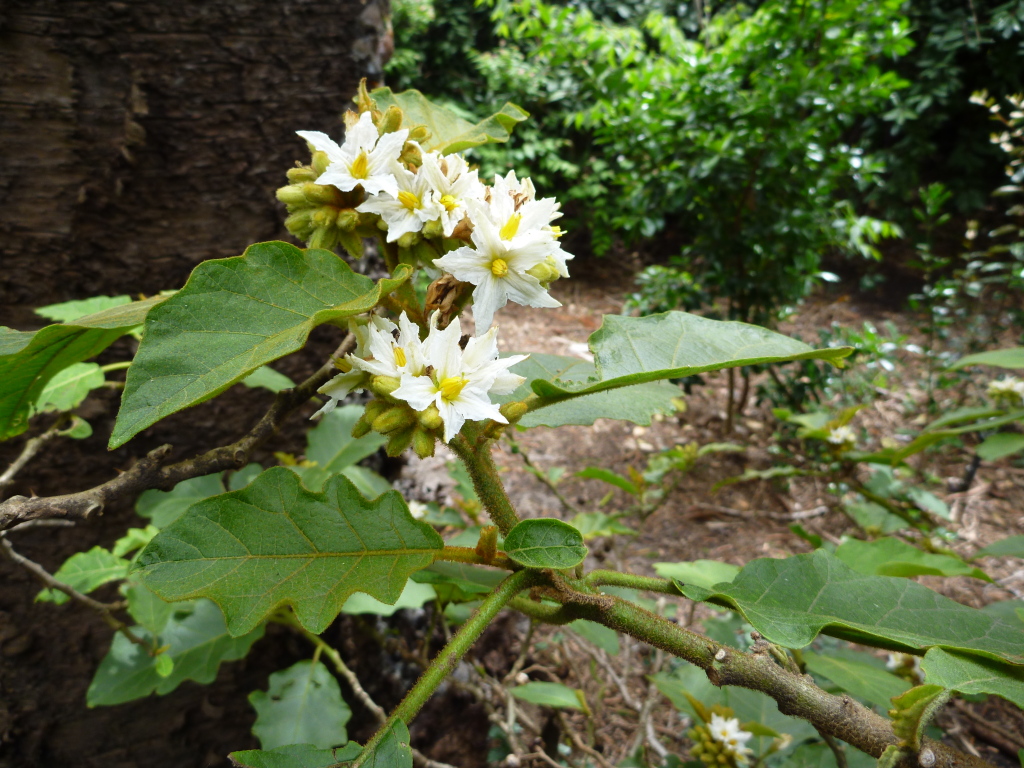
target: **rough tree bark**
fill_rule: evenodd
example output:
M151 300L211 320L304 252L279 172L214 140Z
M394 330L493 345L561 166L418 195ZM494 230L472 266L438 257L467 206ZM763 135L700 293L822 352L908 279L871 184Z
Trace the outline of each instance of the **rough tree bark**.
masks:
M341 115L362 76L377 81L389 50L388 0L234 0L105 2L100 0L14 0L0 5L0 323L28 329L40 322L32 307L97 294L152 292L181 285L196 262L239 254L251 242L285 236L273 190L284 182L283 172L306 151L295 129L321 130L339 136Z

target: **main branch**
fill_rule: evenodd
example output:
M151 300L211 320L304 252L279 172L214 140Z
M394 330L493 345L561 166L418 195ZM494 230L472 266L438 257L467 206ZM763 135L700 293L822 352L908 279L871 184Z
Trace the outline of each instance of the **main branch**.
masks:
M296 387L281 391L270 408L250 431L237 441L211 450L198 456L166 466L162 466L172 450L172 445L163 445L150 452L124 473L94 488L76 493L50 497L34 497L14 496L0 504L0 532L34 519L83 519L101 510L117 499L135 496L148 489L169 490L183 480L245 466L254 451L275 433L290 414L311 398L337 371L332 362L327 364ZM336 351L335 356L343 355L355 345L351 333Z

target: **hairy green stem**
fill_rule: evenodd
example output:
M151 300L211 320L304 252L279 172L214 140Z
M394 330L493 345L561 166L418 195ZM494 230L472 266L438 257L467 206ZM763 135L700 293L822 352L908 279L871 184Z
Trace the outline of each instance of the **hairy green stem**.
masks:
M520 520L504 488L491 454L491 440L471 440L460 434L448 445L465 464L481 502L503 535L507 535Z
M498 552L489 560L478 554L475 548L467 547L445 546L444 549L436 551L434 557L435 561L442 561L488 565L509 570L518 570L520 566L515 563L502 552Z
M654 577L647 577L607 570L593 570L585 577L584 582L589 586L595 587L604 585L625 587L640 590L679 596L680 592L672 580Z
M443 680L450 673L480 635L500 611L521 591L531 586L539 580L539 573L525 570L511 575L498 585L435 658L417 682L383 725L367 743L355 765L362 765L362 761L370 757L380 742L396 722L400 720L408 725Z

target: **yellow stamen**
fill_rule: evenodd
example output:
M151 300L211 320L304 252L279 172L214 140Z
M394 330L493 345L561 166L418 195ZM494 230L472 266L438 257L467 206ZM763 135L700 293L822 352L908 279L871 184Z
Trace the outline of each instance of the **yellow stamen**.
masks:
M453 211L458 205L458 203L453 195L449 194L443 194L438 202L449 212Z
M553 235L556 239L561 237L565 232L557 225L551 225L550 229Z
M458 397L465 386L469 383L468 379L461 376L447 377L440 382L439 389L444 400L451 401Z
M493 275L497 277L504 277L508 272L508 266L506 261L497 257L490 263L490 269Z
M522 216L518 213L514 213L501 228L499 234L500 238L504 240L511 240L517 233Z
M406 366L407 360L404 350L400 347L394 344L394 354L396 366L401 367Z
M353 178L364 179L368 178L369 166L369 161L367 152L364 149L351 164L349 171Z
M401 204L409 210L414 210L419 208L421 204L418 196L411 192L402 189L398 194L398 199Z

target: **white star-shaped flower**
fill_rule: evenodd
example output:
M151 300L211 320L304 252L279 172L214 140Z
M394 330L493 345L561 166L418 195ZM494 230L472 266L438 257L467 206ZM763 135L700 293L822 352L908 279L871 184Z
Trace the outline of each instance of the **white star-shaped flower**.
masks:
M450 237L456 227L468 213L466 200L482 200L485 193L485 186L479 181L477 170L470 171L466 162L460 155L453 155L442 156L438 153L432 152L424 155L419 174L428 179L441 209L440 216L444 237Z
M351 191L360 185L370 196L385 192L398 196L398 184L395 178L395 170L401 166L397 162L408 135L408 130L401 130L380 136L369 112L364 112L356 123L347 129L345 141L340 147L324 133L312 131L296 132L317 150L325 152L331 161L326 171L315 181L319 184L336 186L341 191Z
M848 425L842 425L831 429L826 440L831 444L836 445L854 445L856 442L856 433L853 428Z
M461 327L457 317L444 331L438 328L439 313L435 312L431 319L430 333L423 343L424 358L429 367L423 375L415 375L409 372L402 373L401 386L392 393L393 397L404 400L417 411L424 411L432 405L436 406L444 424L444 441L448 442L460 431L466 420L492 420L504 424L508 423L496 404L490 401L489 394L493 389L496 393L509 392L526 379L507 372L507 368L526 357L518 356L497 360L497 347L493 334L468 341L465 351L460 347Z
M407 371L419 375L425 370L425 364L418 328L403 311L397 326L388 319L372 314L366 323L350 321L349 325L356 338L356 349L343 359L343 364L348 366L349 370L336 376L317 391L329 397L328 402L311 417L317 418L335 409L340 401L353 390L362 389L371 375L380 375L398 379Z
M712 738L722 744L725 751L733 756L737 764L746 766L753 751L746 747L746 742L752 738L753 734L740 729L738 718L725 718L717 714L713 714L709 730Z
M1024 400L1024 382L1016 377L1012 376L1007 376L1000 380L995 380L990 382L987 389L989 396L998 401L1004 401L1012 405L1020 405Z
M403 234L422 231L424 223L437 219L441 215L442 207L438 202L430 183L423 173L413 173L401 167L396 167L394 175L397 191L393 193L387 192L371 197L357 207L358 211L379 214L387 225L387 242L396 242Z
M510 300L523 305L535 307L560 307L560 303L549 295L538 279L529 273L530 269L545 262L551 250L549 240L543 236L503 238L487 208L473 201L468 201L473 229L471 237L474 247L464 246L433 261L434 265L450 273L459 280L475 285L473 300L478 336L492 325L494 313Z

